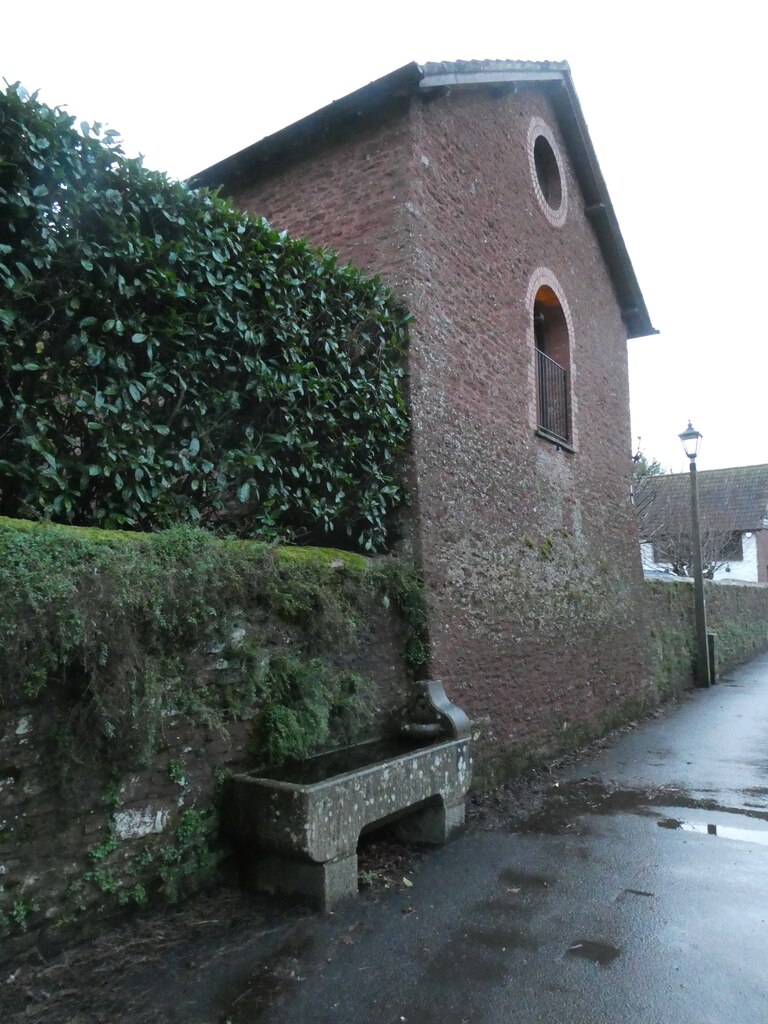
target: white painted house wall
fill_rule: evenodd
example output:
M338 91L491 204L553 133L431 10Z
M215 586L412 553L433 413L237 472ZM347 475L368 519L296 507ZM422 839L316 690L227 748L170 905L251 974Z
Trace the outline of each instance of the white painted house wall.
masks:
M758 582L758 564L757 537L754 532L748 531L742 534L742 560L736 560L723 562L714 573L713 580L718 581L737 581ZM671 563L658 563L654 561L653 550L653 544L649 542L642 542L641 547L641 558L644 572L660 572L671 573Z

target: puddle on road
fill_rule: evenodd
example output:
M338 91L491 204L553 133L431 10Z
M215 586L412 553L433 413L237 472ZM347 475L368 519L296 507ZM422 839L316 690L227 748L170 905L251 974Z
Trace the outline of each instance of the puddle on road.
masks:
M621 949L609 943L583 939L578 939L567 948L566 955L585 959L600 966L607 966L620 955Z
M751 819L768 821L768 811L743 807L720 806L715 800L692 797L688 792L675 786L644 789L619 788L595 779L579 779L554 786L548 795L544 806L529 817L521 827L523 833L558 835L581 835L589 832L589 824L581 820L586 816L608 816L623 812L638 815L656 817L658 813L654 808L683 808L745 816ZM758 795L753 788L750 795Z
M651 801L651 795L648 791L619 789L592 778L556 785L550 792L543 808L531 815L522 827L523 832L557 835L571 833L578 834L584 831L584 827L575 828L575 820L584 814L601 815L612 815L622 811L639 814L650 813L646 808ZM667 805L679 803L677 791L667 793L664 801Z
M513 941L514 935L509 931L507 943L500 941L500 932L485 934L483 942L480 937L484 934L479 929L471 932L461 928L451 934L448 940L428 964L424 973L427 992L433 984L440 989L444 997L448 988L458 995L474 984L484 985L500 983L509 971L508 949L526 949L520 940ZM406 1019L417 1020L421 1018L404 1013Z
M768 846L768 830L744 829L721 825L687 821L667 817L657 821L657 825L662 828L709 835Z

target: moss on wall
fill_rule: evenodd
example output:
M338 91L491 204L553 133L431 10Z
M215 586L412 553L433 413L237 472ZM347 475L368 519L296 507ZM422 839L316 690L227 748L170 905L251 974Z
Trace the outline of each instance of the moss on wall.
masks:
M218 725L260 707L263 715L280 705L288 717L306 700L315 702L302 727L306 753L329 740L329 714L340 710L345 696L363 701L365 683L339 668L339 657L356 644L357 634L374 607L392 605L409 615L406 641L422 628L411 593L420 594L419 578L411 566L388 559L372 563L360 556L334 550L277 548L258 543L217 541L204 531L187 527L148 536L0 520L0 597L5 611L0 624L0 675L4 704L37 700L43 693L76 709L89 732L91 749L98 749L108 761L149 758L162 717L170 708L190 710L207 723ZM219 654L218 664L234 669L237 685L212 687L199 671L206 654ZM293 654L273 654L286 627L295 630ZM284 752L271 735L267 743L271 761L296 754L295 743ZM408 658L416 671L419 659L409 649Z
M579 749L613 730L641 717L658 704L653 691L648 690L638 697L622 702L592 719L587 719L577 722L562 720L559 728L553 729L538 739L508 748L502 756L489 762L481 761L473 773L472 789L482 791L534 768L551 763L566 754Z
M661 698L672 696L694 685L695 648L694 587L690 579L646 580L646 596L655 676ZM768 586L759 584L706 583L705 590L708 629L717 633L717 660L721 674L768 648Z
M473 780L474 789L482 789L554 759L569 751L583 746L613 729L643 716L661 701L676 697L694 685L695 645L694 595L692 581L678 579L645 581L646 614L654 685L628 698L617 698L612 705L591 716L586 708L582 717L552 719L548 727L520 742L508 746L499 757L489 762L480 759ZM708 627L717 634L717 649L720 674L768 649L768 585L706 584ZM573 601L576 596L570 587L552 601L555 608ZM600 591L601 581L599 576L587 590L590 602ZM590 611L600 610L598 603ZM531 543L530 550L539 550Z
M217 792L222 775L250 764L274 764L377 734L403 699L407 677L420 671L426 654L424 596L415 566L392 558L370 559L338 550L278 548L254 542L214 540L208 532L188 527L147 535L0 520L0 797L0 920L7 934L45 923L64 923L155 898L174 900L218 872L226 850L218 836Z

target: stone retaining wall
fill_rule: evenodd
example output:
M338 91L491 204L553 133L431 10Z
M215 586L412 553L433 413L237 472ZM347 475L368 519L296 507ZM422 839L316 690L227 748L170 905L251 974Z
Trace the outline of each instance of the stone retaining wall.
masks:
M660 697L670 696L694 685L695 638L694 589L692 580L672 578L646 581L647 608L655 674ZM768 649L768 586L763 584L737 583L706 583L705 590L708 628L717 634L717 655L720 674Z
M396 565L328 551L283 551L245 544L234 546L191 536L166 563L151 559L163 536L106 538L97 532L19 524L1 523L0 602L4 610L0 659L0 962L42 932L55 939L138 905L177 898L220 878L229 852L218 827L218 792L227 775L266 761L270 742L303 730L321 748L378 735L407 699L403 618L397 611L398 593L381 576ZM117 578L127 579L129 592L113 599ZM203 596L182 604L184 588ZM224 578L241 587L233 599ZM92 671L103 650L104 672ZM35 656L48 643L49 661ZM202 612L192 629L186 616Z

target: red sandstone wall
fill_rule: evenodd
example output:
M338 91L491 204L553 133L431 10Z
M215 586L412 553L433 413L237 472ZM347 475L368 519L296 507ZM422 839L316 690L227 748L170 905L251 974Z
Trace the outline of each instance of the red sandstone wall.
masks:
M236 183L229 187L232 200L241 208L269 219L278 229L338 251L344 260L383 276L402 293L406 288L409 277L407 263L410 247L405 220L409 186L408 176L411 139L409 121L402 110L380 115L351 138L307 150L302 157L284 163L274 176Z
M674 695L693 686L695 681L696 637L693 581L672 576L645 581L644 587L649 626L648 637L651 648L656 679L662 696ZM753 658L768 648L768 588L759 584L735 582L707 583L705 589L708 628L716 634L718 681L723 682L732 668Z
M435 674L445 676L449 692L486 726L500 748L535 742L584 721L595 722L616 703L636 698L648 686L640 613L641 572L633 513L629 502L630 438L625 332L609 278L564 152L569 200L565 226L554 228L535 199L526 139L531 117L539 116L558 134L546 102L533 92L498 96L469 88L416 108L414 119L412 212L420 226L414 245L412 388L424 566L436 606L433 634ZM542 267L558 281L571 316L575 455L535 436L531 281Z
M625 333L612 287L564 150L569 200L565 225L554 227L537 202L526 143L531 117L542 117L559 140L557 125L545 100L535 92L502 93L467 88L413 99L410 111L343 141L233 193L240 204L383 275L402 294L415 317L409 363L414 429L410 474L415 497L412 541L422 562L432 600L432 675L444 677L449 693L484 729L486 754L568 737L578 724L596 725L620 705L651 694L643 634L639 548L629 495L630 437ZM561 450L535 435L532 281L541 269L557 281L571 317L575 454Z

